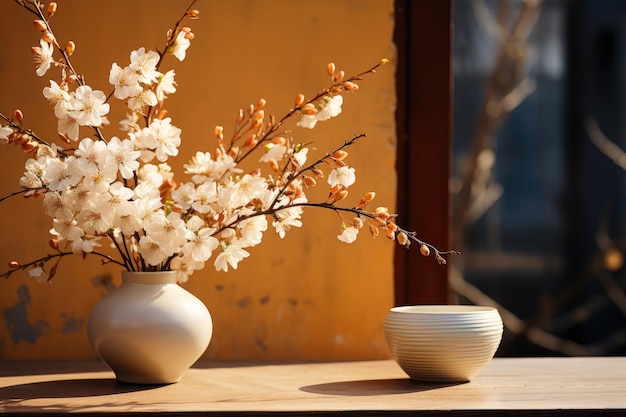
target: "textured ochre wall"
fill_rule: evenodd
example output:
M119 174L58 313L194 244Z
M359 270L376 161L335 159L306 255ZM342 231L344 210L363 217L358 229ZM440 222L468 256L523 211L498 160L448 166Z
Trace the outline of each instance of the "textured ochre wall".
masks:
M395 97L394 85L393 0L319 0L306 2L287 0L198 0L201 20L189 22L196 37L183 63L169 59L163 68L175 68L179 91L165 102L175 125L184 129L181 156L171 161L180 181L184 180L180 167L195 150L214 150L212 130L217 123L231 129L237 111L262 97L268 100L267 111L280 116L289 109L299 91L309 96L328 84L325 65L332 60L349 74L365 69L387 56L392 61L376 74L363 81L359 92L347 96L341 117L323 123L310 132L292 126L302 141L315 141L312 157L332 148L355 132L366 132L367 138L350 151L349 164L357 167L357 181L349 197L356 201L364 192L376 190L378 204L394 208L396 186L394 119ZM214 337L204 357L223 359L352 359L389 357L382 329L384 318L393 301L393 243L385 239L373 240L365 233L351 246L337 241L340 223L335 213L308 210L303 217L304 227L290 231L282 241L269 230L261 246L252 249L252 256L235 271L218 273L210 267L195 274L185 286L206 303L214 319ZM0 360L78 359L95 357L87 341L85 328L90 308L119 282L119 270L93 259L64 258L52 284L39 284L22 272L0 282ZM78 45L72 62L94 88L109 92L108 74L112 61L127 66L130 51L139 47L154 48L163 45L165 34L189 2L181 0L114 0L100 1L58 0L59 9L52 22L61 44L71 39ZM30 47L38 44L38 34L31 23L34 18L11 1L3 0L0 4L0 111L10 115L17 106L25 113L24 124L45 137L55 136L55 121L50 107L40 93L51 77L36 77ZM11 259L29 260L46 253L51 221L41 211L41 201L18 198L0 203L0 262L3 269ZM1 197L16 190L26 157L18 148L0 147L0 163L2 167ZM114 129L121 112L112 112L106 133Z

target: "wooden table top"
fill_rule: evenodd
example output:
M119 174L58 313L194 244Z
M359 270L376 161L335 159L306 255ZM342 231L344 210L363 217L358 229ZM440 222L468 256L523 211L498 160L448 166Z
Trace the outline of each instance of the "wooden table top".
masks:
M38 416L71 413L118 415L210 415L215 414L242 415L395 415L443 415L447 416L544 415L586 416L591 415L626 416L626 357L596 357L592 358L495 358L472 382L452 384L414 382L391 360L319 363L259 364L200 362L186 373L179 383L162 386L140 386L117 383L112 372L101 363L93 362L66 363L0 362L0 413Z

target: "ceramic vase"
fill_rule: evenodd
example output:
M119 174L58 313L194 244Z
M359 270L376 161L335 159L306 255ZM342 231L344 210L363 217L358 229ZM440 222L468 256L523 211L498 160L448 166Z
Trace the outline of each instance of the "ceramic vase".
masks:
M122 283L120 287L102 299L93 309L88 322L88 334L89 340L96 353L114 372L118 381L127 383L146 384L167 384L179 381L185 371L197 361L209 345L212 334L212 321L209 311L199 299L176 283L176 272L169 271L155 272L133 272L123 271L122 276Z

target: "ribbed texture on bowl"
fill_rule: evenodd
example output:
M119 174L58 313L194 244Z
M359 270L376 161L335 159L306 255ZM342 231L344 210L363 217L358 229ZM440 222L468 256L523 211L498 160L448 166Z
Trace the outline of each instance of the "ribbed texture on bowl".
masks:
M400 366L412 379L424 381L453 382L470 380L492 359L500 343L503 331L502 320L497 310L489 307L454 305L424 305L422 306L405 306L392 308L387 316L384 327L386 339L394 358Z

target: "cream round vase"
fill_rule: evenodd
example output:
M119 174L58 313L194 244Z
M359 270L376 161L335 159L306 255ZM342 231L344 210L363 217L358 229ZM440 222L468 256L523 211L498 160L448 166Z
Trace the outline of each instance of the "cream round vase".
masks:
M123 271L122 276L122 285L113 292L102 299L92 310L88 324L88 338L96 353L114 372L118 381L127 383L148 384L167 384L179 381L185 371L197 361L209 345L213 330L211 317L207 308L199 299L176 283L176 272L169 271L157 272L133 272Z

